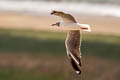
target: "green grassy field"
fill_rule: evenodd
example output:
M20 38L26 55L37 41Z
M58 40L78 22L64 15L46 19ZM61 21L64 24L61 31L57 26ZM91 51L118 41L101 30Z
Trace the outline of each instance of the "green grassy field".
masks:
M12 30L0 30L0 52L6 52L12 53L16 52L20 53L21 52L31 54L31 53L35 55L36 54L49 53L49 55L57 55L62 56L66 55L65 47L64 42L66 37L66 33L47 32L45 31L30 31ZM86 55L102 57L111 58L119 59L120 54L120 36L101 35L92 34L83 34L82 39L83 39L82 44L82 53Z
M83 63L82 76L77 76L71 66L68 62L66 55L65 47L64 45L64 41L66 37L66 33L56 32L39 31L25 30L5 30L1 29L0 32L0 80L74 80L72 79L81 80L119 80L119 76L118 75L120 72L120 65L118 64L120 61L120 36L103 35L95 34L91 34L87 33L83 34L82 49L83 59Z

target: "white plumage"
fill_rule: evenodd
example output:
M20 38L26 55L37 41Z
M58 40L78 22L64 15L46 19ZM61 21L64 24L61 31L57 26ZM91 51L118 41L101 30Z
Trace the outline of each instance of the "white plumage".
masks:
M58 28L62 28L66 30L81 30L89 32L91 32L90 25L88 24L83 24L70 22L59 22L59 24Z

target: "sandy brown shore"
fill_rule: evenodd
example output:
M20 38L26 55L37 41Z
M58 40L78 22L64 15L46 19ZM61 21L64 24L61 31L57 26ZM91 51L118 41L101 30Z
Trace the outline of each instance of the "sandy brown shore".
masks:
M18 13L20 14L12 13L0 13L0 28L11 29L28 29L43 30L52 30L51 26L50 26L51 24L61 20L60 18L54 16L48 15L50 16L37 16L22 14ZM108 16L104 17L106 16L94 16L78 15L80 16L76 15L72 15L78 20L78 22L82 23L86 23L91 25L92 33L108 34L116 35L120 35L120 18L112 17Z

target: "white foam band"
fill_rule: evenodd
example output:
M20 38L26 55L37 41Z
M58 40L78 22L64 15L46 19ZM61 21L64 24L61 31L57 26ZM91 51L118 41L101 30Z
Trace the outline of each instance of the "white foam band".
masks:
M81 30L91 32L90 25L88 24L81 24L77 23L65 22L60 22L60 28L66 29L69 30L79 30L83 29Z

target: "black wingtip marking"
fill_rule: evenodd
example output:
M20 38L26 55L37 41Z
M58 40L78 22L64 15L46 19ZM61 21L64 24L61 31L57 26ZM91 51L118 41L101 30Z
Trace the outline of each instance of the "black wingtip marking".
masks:
M71 61L72 66L75 70L78 75L82 74L81 73L81 71L77 65L72 58Z

